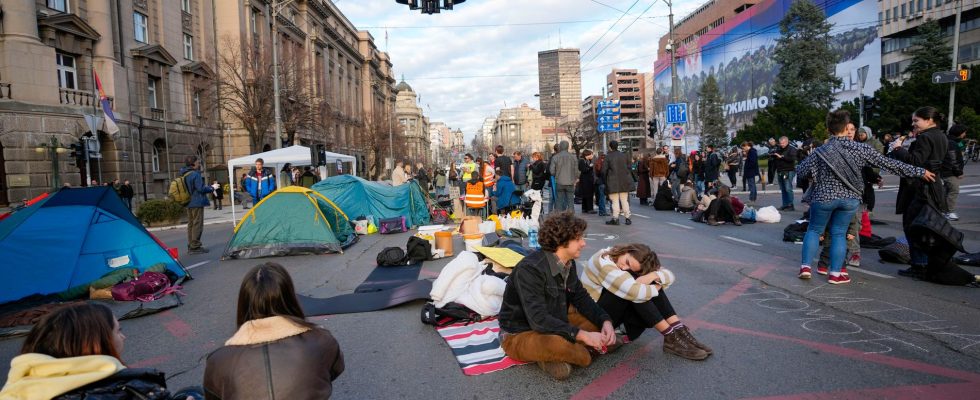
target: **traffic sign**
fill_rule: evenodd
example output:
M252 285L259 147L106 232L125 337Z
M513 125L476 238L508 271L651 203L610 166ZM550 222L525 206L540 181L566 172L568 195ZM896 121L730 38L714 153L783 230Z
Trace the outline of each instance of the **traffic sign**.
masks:
M597 108L607 108L620 107L620 104L621 105L619 100L601 100L597 102Z
M687 123L688 119L687 115L688 105L687 103L673 103L666 105L666 119L668 124L681 123Z
M679 126L673 126L670 131L670 135L672 139L676 140L680 140L684 138L685 130L683 126L677 125Z
M949 71L945 71L935 72L932 76L932 82L936 84L948 83L952 83L966 81L970 79L970 70L966 69L960 69L962 70Z
M600 123L617 123L621 122L621 119L619 115L613 115L611 116L600 116L597 118L597 122Z
M597 111L597 115L601 116L620 115L622 110L618 107L612 107L610 108L599 108Z

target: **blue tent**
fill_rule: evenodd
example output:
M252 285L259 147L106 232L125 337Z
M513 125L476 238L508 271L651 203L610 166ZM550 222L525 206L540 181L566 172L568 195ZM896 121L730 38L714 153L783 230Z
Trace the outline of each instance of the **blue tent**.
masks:
M89 283L118 268L136 268L142 271L155 264L162 263L178 277L187 276L183 266L176 260L156 241L127 208L111 187L93 187L89 188L66 188L31 206L13 214L0 223L0 274L0 304L16 300L35 294L48 295L62 292L70 288Z
M423 193L418 184L413 181L394 187L384 183L368 181L352 175L338 175L322 180L311 188L332 201L351 219L355 219L360 216L373 215L377 219L405 216L407 226L416 226L428 224L430 220L429 210Z

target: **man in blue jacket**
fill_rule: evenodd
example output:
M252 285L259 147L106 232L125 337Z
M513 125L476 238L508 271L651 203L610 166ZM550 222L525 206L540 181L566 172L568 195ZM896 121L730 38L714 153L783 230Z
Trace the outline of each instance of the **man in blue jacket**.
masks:
M209 201L206 195L214 190L210 185L206 185L204 180L199 171L200 167L200 161L197 156L191 156L185 157L185 166L181 168L179 173L183 178L188 191L190 194L190 201L186 206L188 213L188 224L187 228L188 236L188 254L198 254L207 253L208 249L204 248L200 240L203 232L204 208L209 206Z
M498 211L517 204L520 204L520 196L515 196L515 185L509 176L498 176L496 183L495 188L491 193L492 197L496 198L496 210Z
M246 187L246 191L253 197L253 206L258 203L266 196L276 190L276 177L274 171L270 168L264 167L264 159L258 158L255 162L255 166L250 170L245 181Z

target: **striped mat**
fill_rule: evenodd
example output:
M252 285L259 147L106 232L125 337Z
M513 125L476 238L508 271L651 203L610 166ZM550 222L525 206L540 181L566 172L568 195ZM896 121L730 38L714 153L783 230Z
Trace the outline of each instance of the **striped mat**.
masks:
M435 328L442 338L446 340L463 371L464 375L473 376L499 371L517 365L527 364L525 362L517 361L505 355L501 347L498 335L500 330L496 316L479 322L470 324L460 323Z

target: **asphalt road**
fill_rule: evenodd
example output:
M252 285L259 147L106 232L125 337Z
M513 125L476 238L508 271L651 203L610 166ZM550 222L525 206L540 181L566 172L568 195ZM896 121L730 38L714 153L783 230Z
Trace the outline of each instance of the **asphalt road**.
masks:
M597 216L588 215L590 239L583 258L608 245L630 240L649 244L679 279L668 291L674 307L700 340L713 347L716 353L704 362L687 361L661 352L662 336L652 331L617 352L597 359L588 369L576 369L568 382L554 382L535 366L520 366L487 375L465 377L445 343L432 328L419 322L420 301L380 312L312 318L333 332L345 354L347 371L335 381L335 398L352 399L654 398L728 399L733 398L883 398L976 399L980 385L980 289L945 287L896 276L899 266L879 263L876 251L864 249L861 270L852 269L852 284L832 286L818 276L807 282L796 279L801 245L781 241L783 227L803 212L784 214L782 223L711 227L691 222L687 216L640 206L633 202L633 226L606 227ZM165 370L171 389L201 383L206 355L234 333L235 300L241 277L248 268L266 260L216 261L231 235L231 224L206 225L204 244L212 250L209 254L182 257L195 279L184 284L185 305L174 310L121 323L128 338L123 356L128 365ZM343 255L275 258L290 270L300 293L323 297L351 292L372 270L375 256L382 247L405 244L409 234L365 237ZM958 211L962 220L954 224L966 233L968 250L980 250L980 166L969 164L963 190ZM899 216L893 215L895 191L887 188L880 191L875 219L888 223L873 227L880 236L901 236ZM0 341L0 373L5 374L21 343L20 339ZM185 247L184 230L156 232L168 244ZM420 278L433 278L449 260L426 262ZM778 194L761 194L758 205L778 204Z

